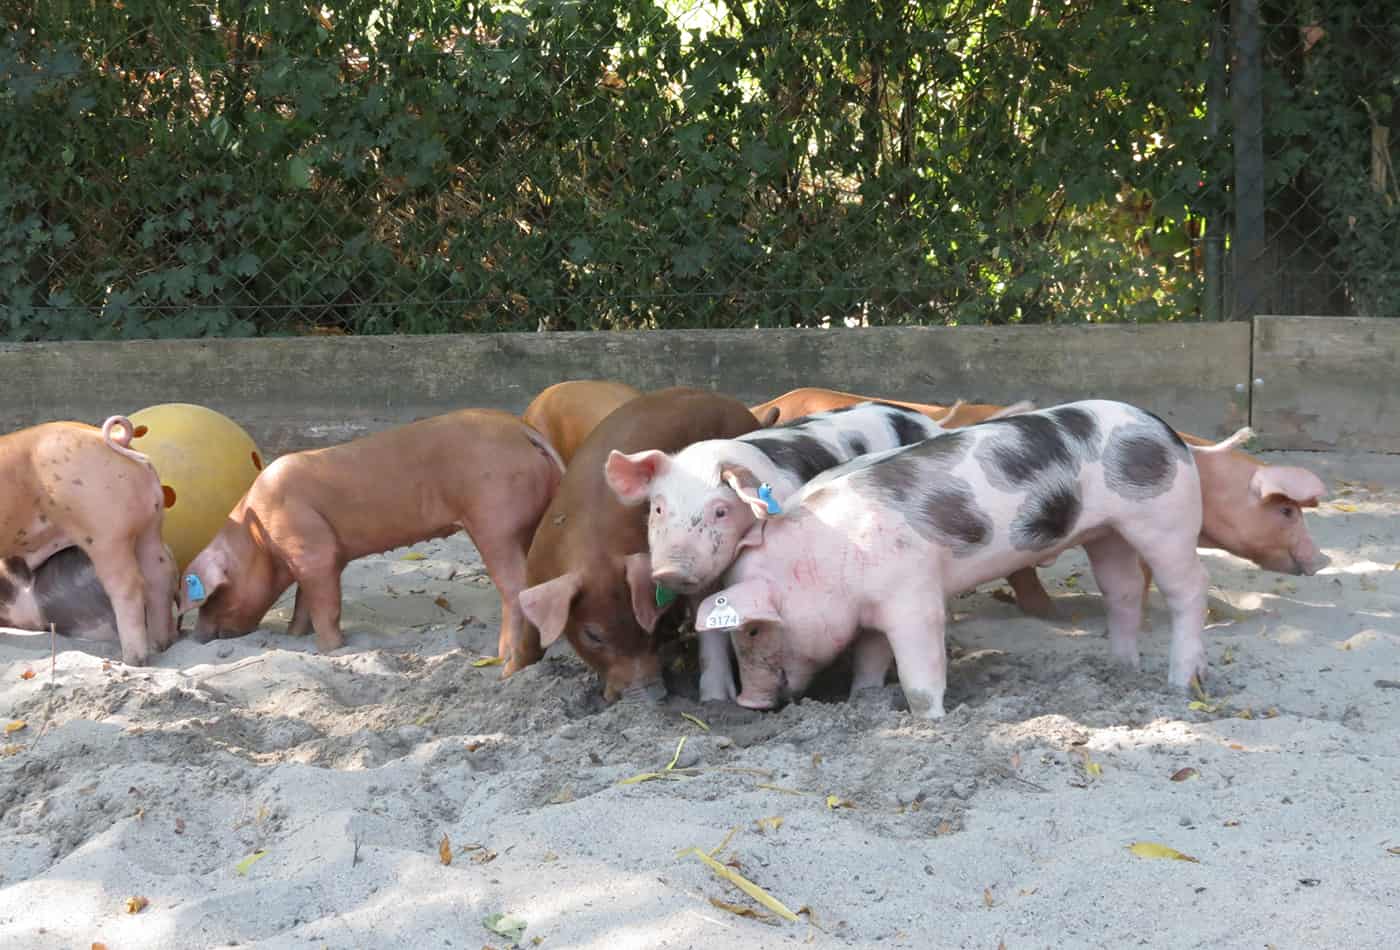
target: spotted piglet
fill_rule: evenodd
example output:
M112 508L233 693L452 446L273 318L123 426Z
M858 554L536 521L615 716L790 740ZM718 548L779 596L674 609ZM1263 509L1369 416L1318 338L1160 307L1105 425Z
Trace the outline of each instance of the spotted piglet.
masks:
M1201 523L1201 497L1193 450L1157 416L1121 402L1089 400L983 423L840 465L809 482L773 517L758 497L744 497L761 524L761 537L742 551L725 578L725 588L702 601L697 613L698 630L731 630L743 687L738 702L751 708L772 708L781 696L801 695L817 671L854 643L854 691L881 684L893 656L911 713L926 718L941 718L946 681L945 604L949 597L1023 567L1049 562L1068 547L1084 546L1106 602L1112 655L1135 669L1139 661L1137 639L1142 620L1144 582L1139 556L1147 563L1170 608L1173 628L1167 681L1180 688L1206 669L1202 632L1208 581L1195 547ZM1196 448L1197 453L1222 451L1249 437L1246 428L1217 446Z

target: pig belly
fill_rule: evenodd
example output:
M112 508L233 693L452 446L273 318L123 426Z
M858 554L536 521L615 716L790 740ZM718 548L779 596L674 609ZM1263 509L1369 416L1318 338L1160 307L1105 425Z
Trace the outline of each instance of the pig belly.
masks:
M795 661L804 665L820 668L827 666L852 643L862 622L863 599L838 588L830 592L807 590L789 595L781 611L788 634L790 653L788 663Z
M1077 533L1068 540L1049 548L1033 551L1019 550L1003 545L993 545L992 549L967 558L957 558L933 545L928 555L942 560L941 574L945 598L951 598L990 581L1002 579L1021 569L1051 563L1065 551L1091 542L1108 534L1113 529L1103 526L1095 526Z

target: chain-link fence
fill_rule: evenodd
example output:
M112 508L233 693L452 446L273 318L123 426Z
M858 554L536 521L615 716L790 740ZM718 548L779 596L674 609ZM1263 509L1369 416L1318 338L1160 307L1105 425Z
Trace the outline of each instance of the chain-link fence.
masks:
M894 2L539 0L497 6L456 2L345 3L332 10L226 0L194 5L149 0L105 4L52 0L5 15L0 65L0 332L13 339L306 333L1217 319L1265 311L1400 314L1393 136L1400 94L1400 14L1387 3L1348 2L1307 17L1284 5L1190 3Z
M1234 94L1236 204L1234 233L1237 313L1400 316L1400 183L1396 177L1396 158L1400 156L1400 4L1382 0L1331 5L1240 3L1235 22L1237 58L1234 80L1245 87Z

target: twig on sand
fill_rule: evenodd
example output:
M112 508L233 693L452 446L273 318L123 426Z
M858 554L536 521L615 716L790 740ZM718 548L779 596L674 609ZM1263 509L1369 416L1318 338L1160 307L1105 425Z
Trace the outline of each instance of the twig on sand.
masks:
M50 623L49 627L51 650L51 660L50 679L47 685L48 695L45 705L44 720L42 726L29 747L31 751L37 747L50 725L53 695L56 690L56 632L54 623Z
M238 671L263 662L267 659L267 654L246 658L226 668L212 671L199 676L194 676L186 670L179 671L189 682L194 683L202 682L213 677Z
M1011 774L1010 778L1042 793L1048 793L1049 790L1043 786L1017 775Z

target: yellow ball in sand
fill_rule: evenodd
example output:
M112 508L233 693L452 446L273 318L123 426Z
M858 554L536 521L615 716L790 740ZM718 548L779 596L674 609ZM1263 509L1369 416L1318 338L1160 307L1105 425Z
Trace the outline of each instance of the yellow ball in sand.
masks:
M136 432L130 447L147 455L159 474L165 499L163 539L171 549L181 572L218 532L230 512L263 468L263 458L252 438L236 422L213 410L195 404L171 403L146 408L129 415Z

